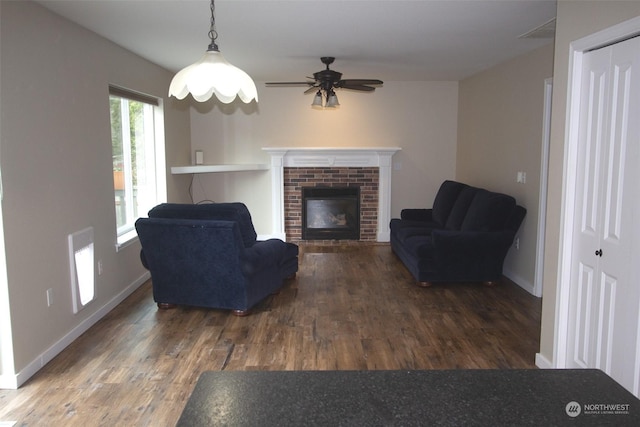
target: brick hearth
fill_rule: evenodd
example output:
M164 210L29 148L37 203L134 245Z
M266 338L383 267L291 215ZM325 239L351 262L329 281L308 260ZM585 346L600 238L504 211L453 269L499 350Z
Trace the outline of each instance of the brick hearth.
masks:
M284 197L285 229L287 240L297 242L301 241L302 225L302 187L360 187L360 242L375 242L377 235L378 217L379 167L284 167ZM333 243L343 244L350 242L345 240L337 241L321 241L315 240L312 242Z

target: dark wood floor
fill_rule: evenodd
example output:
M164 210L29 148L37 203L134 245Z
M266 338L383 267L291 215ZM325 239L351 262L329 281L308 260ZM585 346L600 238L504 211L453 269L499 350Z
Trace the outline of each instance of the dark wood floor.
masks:
M452 284L420 289L387 245L331 247L302 246L298 278L288 281L281 292L262 302L251 316L241 318L224 311L182 307L173 310L157 311L148 282L60 354L18 390L0 390L0 421L18 421L17 425L135 425L174 426L200 374L204 370L372 370L395 369L490 369L535 368L534 357L539 348L541 301L508 281L489 287L479 284Z

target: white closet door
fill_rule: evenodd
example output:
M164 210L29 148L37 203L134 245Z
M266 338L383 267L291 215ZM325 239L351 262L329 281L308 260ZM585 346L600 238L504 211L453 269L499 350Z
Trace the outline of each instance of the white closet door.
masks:
M570 327L575 333L569 335L569 362L571 367L601 367L602 362L597 341L606 339L607 325L614 320L600 311L603 295L607 290L601 289L598 270L600 257L594 253L600 247L600 231L602 198L600 193L601 181L601 168L605 162L603 158L603 141L607 135L606 124L611 55L610 51L605 49L588 53L583 56L579 129L578 174L575 203L574 234L572 272Z
M640 328L640 147L640 37L629 40L612 46L612 83L609 148L607 156L609 165L606 177L605 200L606 212L602 240L603 255L602 259L603 271L617 272L619 295L616 299L614 309L615 314L614 321L610 370L605 371L635 394L639 395L640 375ZM609 250L613 253L611 257L606 254Z
M640 377L638 361L640 290L640 208L640 163L639 158L640 134L638 124L640 120L640 39L636 38L588 53L583 56L582 89L580 113L578 162L579 168L576 192L571 290L569 360L569 367L600 368L637 395Z

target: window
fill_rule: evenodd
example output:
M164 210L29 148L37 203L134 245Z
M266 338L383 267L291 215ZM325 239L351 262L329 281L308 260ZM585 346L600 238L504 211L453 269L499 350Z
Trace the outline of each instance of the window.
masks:
M113 173L117 235L117 248L122 247L137 237L134 226L136 219L141 216L145 216L152 207L166 200L166 189L163 120L162 108L159 100L153 97L113 86L109 86L110 101Z

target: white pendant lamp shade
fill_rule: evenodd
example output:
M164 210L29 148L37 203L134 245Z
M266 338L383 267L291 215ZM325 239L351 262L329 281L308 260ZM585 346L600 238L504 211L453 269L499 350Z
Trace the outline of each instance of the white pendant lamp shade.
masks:
M183 99L190 93L197 102L204 102L210 99L213 94L223 103L227 104L231 102L238 96L243 102L248 103L254 99L258 101L257 90L255 84L249 75L242 70L229 63L219 51L208 50L197 62L184 68L175 75L170 85L169 96L174 96L179 99Z
M215 7L214 0L210 1L211 18L209 34L210 43L206 52L197 62L184 68L175 75L171 82L169 90L169 96L174 96L179 99L184 99L190 92L195 100L199 102L204 102L210 99L213 94L224 104L230 103L238 96L243 102L248 103L254 99L258 101L257 90L255 84L249 75L240 69L230 64L220 52L216 43L217 33L215 29Z

